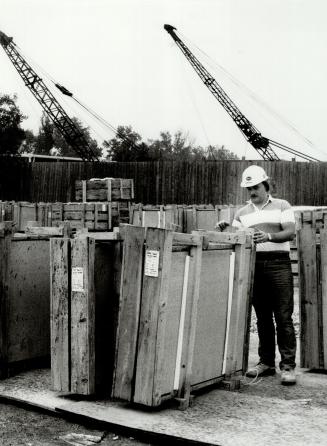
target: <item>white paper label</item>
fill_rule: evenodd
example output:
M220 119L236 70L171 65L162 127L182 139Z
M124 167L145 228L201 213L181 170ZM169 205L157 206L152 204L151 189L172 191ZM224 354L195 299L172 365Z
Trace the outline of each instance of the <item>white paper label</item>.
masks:
M146 250L145 265L145 275L147 276L154 277L158 277L159 261L159 251L150 250Z
M73 267L72 270L72 291L79 292L84 292L84 287L83 272L83 268L81 267Z
M107 207L104 203L102 206L102 210L104 213L107 209Z

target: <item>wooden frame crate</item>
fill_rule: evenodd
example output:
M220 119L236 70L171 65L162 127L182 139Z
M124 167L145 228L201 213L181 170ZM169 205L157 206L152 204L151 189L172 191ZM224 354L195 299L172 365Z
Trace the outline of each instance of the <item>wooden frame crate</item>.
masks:
M77 180L75 183L75 197L76 201L90 202L103 201L107 202L118 201L130 201L134 200L134 183L132 179L108 178L99 179L98 178L87 180Z
M6 378L16 370L31 366L39 361L49 361L50 353L50 326L49 322L50 314L50 273L49 236L36 234L13 234L13 222L0 223L0 356L0 378Z
M131 207L130 224L138 226L147 227L152 227L166 229L170 229L179 232L183 232L183 206L177 205L162 205L158 206L137 204Z
M148 228L146 232L145 251L140 262L140 234L135 233L136 228L126 226L124 238L129 241L130 252L124 252L122 271L116 349L115 368L112 392L112 397L150 406L158 406L166 399L177 398L187 407L191 391L234 377L246 370L249 336L250 293L253 276L255 251L250 237L243 232L233 234L213 232L188 234L180 234L161 229ZM134 278L132 286L129 282L130 275Z
M130 207L129 202L111 202L109 203L49 203L40 205L39 216L41 224L45 226L54 226L59 224L63 221L68 221L72 229L75 230L86 228L91 231L109 231L116 227L121 223L129 223Z
M298 225L297 235L299 266L300 304L300 322L301 326L300 347L300 355L301 367L313 369L322 369L327 370L327 211L305 211L298 214L297 227Z
M235 213L240 206L226 205L206 206L206 207L195 205L188 207L184 209L184 227L183 232L190 233L195 230L200 230L213 231L217 222L223 220L224 220L231 224L234 218Z
M92 235L85 233L74 239L51 239L51 374L53 390L86 395L97 393L102 394L110 394L111 386L115 339L116 317L120 279L121 247L116 233L101 233Z

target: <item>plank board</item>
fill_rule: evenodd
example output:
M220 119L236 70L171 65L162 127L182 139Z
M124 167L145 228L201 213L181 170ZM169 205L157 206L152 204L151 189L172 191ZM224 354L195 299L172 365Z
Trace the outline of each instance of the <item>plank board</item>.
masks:
M317 270L316 257L316 228L306 224L298 232L298 244L300 275L300 308L301 330L301 353L300 358L302 367L313 368L319 368L319 358L318 341L319 337L318 310Z
M140 227L126 227L124 230L124 247L122 265L120 290L119 311L116 343L115 362L115 368L113 382L112 397L128 400L132 400L133 384L136 362L136 352L138 336L141 293L144 243L145 235L145 229Z
M95 391L95 306L94 283L94 262L95 240L86 238L77 238L72 241L72 262L71 260L72 274L71 303L71 392L81 394L93 394ZM79 284L74 285L74 280L76 280L79 274Z
M69 239L52 239L50 242L50 254L51 264L50 269L51 273L50 277L51 289L51 301L50 320L51 326L50 330L51 336L51 381L53 390L68 392L71 390L70 383L70 344L71 340L70 335L70 284L71 280L70 273L71 273L70 258L71 252Z

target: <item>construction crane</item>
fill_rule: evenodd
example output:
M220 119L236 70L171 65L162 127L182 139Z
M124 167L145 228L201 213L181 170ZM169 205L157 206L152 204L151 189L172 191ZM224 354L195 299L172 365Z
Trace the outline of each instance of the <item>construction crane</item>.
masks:
M279 148L308 161L319 161L318 159L302 153L282 144L262 136L261 134L256 128L244 115L235 104L228 96L224 90L190 50L175 32L176 28L169 24L165 24L164 28L170 35L181 50L205 85L213 95L219 102L231 117L247 140L261 156L265 160L269 160L274 161L279 159L272 146Z
M9 37L4 33L0 31L0 43L12 63L26 85L40 104L42 108L62 135L66 141L81 158L85 161L98 161L99 159L90 146L83 133L78 128L59 103L43 81L18 51L12 37ZM72 93L56 82L55 86L64 94L71 97Z

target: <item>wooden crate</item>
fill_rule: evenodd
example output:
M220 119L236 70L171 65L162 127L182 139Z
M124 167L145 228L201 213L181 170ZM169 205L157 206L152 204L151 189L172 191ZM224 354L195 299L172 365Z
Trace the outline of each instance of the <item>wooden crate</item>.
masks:
M12 234L12 222L0 223L0 317L0 377L5 378L12 374L15 370L28 367L40 360L49 360L50 354L50 273L49 236L36 234Z
M77 230L83 228L93 231L109 231L116 227L121 223L129 223L130 215L130 206L129 202L112 202L108 203L49 203L42 207L42 217L40 209L39 213L42 224L49 226L55 226L58 222L69 221L72 229Z
M170 229L179 232L183 232L183 206L177 205L161 205L157 206L149 205L136 204L131 207L130 222L133 225L145 227L153 227L157 228Z
M210 231L214 230L215 226L218 221L224 220L231 224L234 218L235 213L240 206L228 205L220 205L203 207L198 205L189 206L184 209L184 228L183 232L190 233L195 230L201 230Z
M121 249L120 243L117 239L116 233L83 234L74 239L51 239L51 373L53 390L86 395L97 394L109 394L111 389L115 339L116 316L117 310L120 279Z
M301 367L313 369L322 369L327 370L327 211L305 211L298 214L297 225L297 235L299 266L300 313L301 336L300 339L300 355Z
M130 201L134 200L134 183L132 179L110 178L99 179L98 178L87 180L79 180L75 182L75 197L76 201L90 202L103 201L107 202L120 201Z
M116 348L115 369L112 392L112 397L150 406L157 406L167 399L176 397L187 406L191 390L208 386L244 372L247 366L251 285L254 267L254 248L249 236L242 232L233 234L213 232L188 234L180 234L161 229L147 228L144 253L140 248L142 238L133 227L126 227L124 238L130 246L129 251L124 251L122 271ZM133 287L128 279L133 276Z

